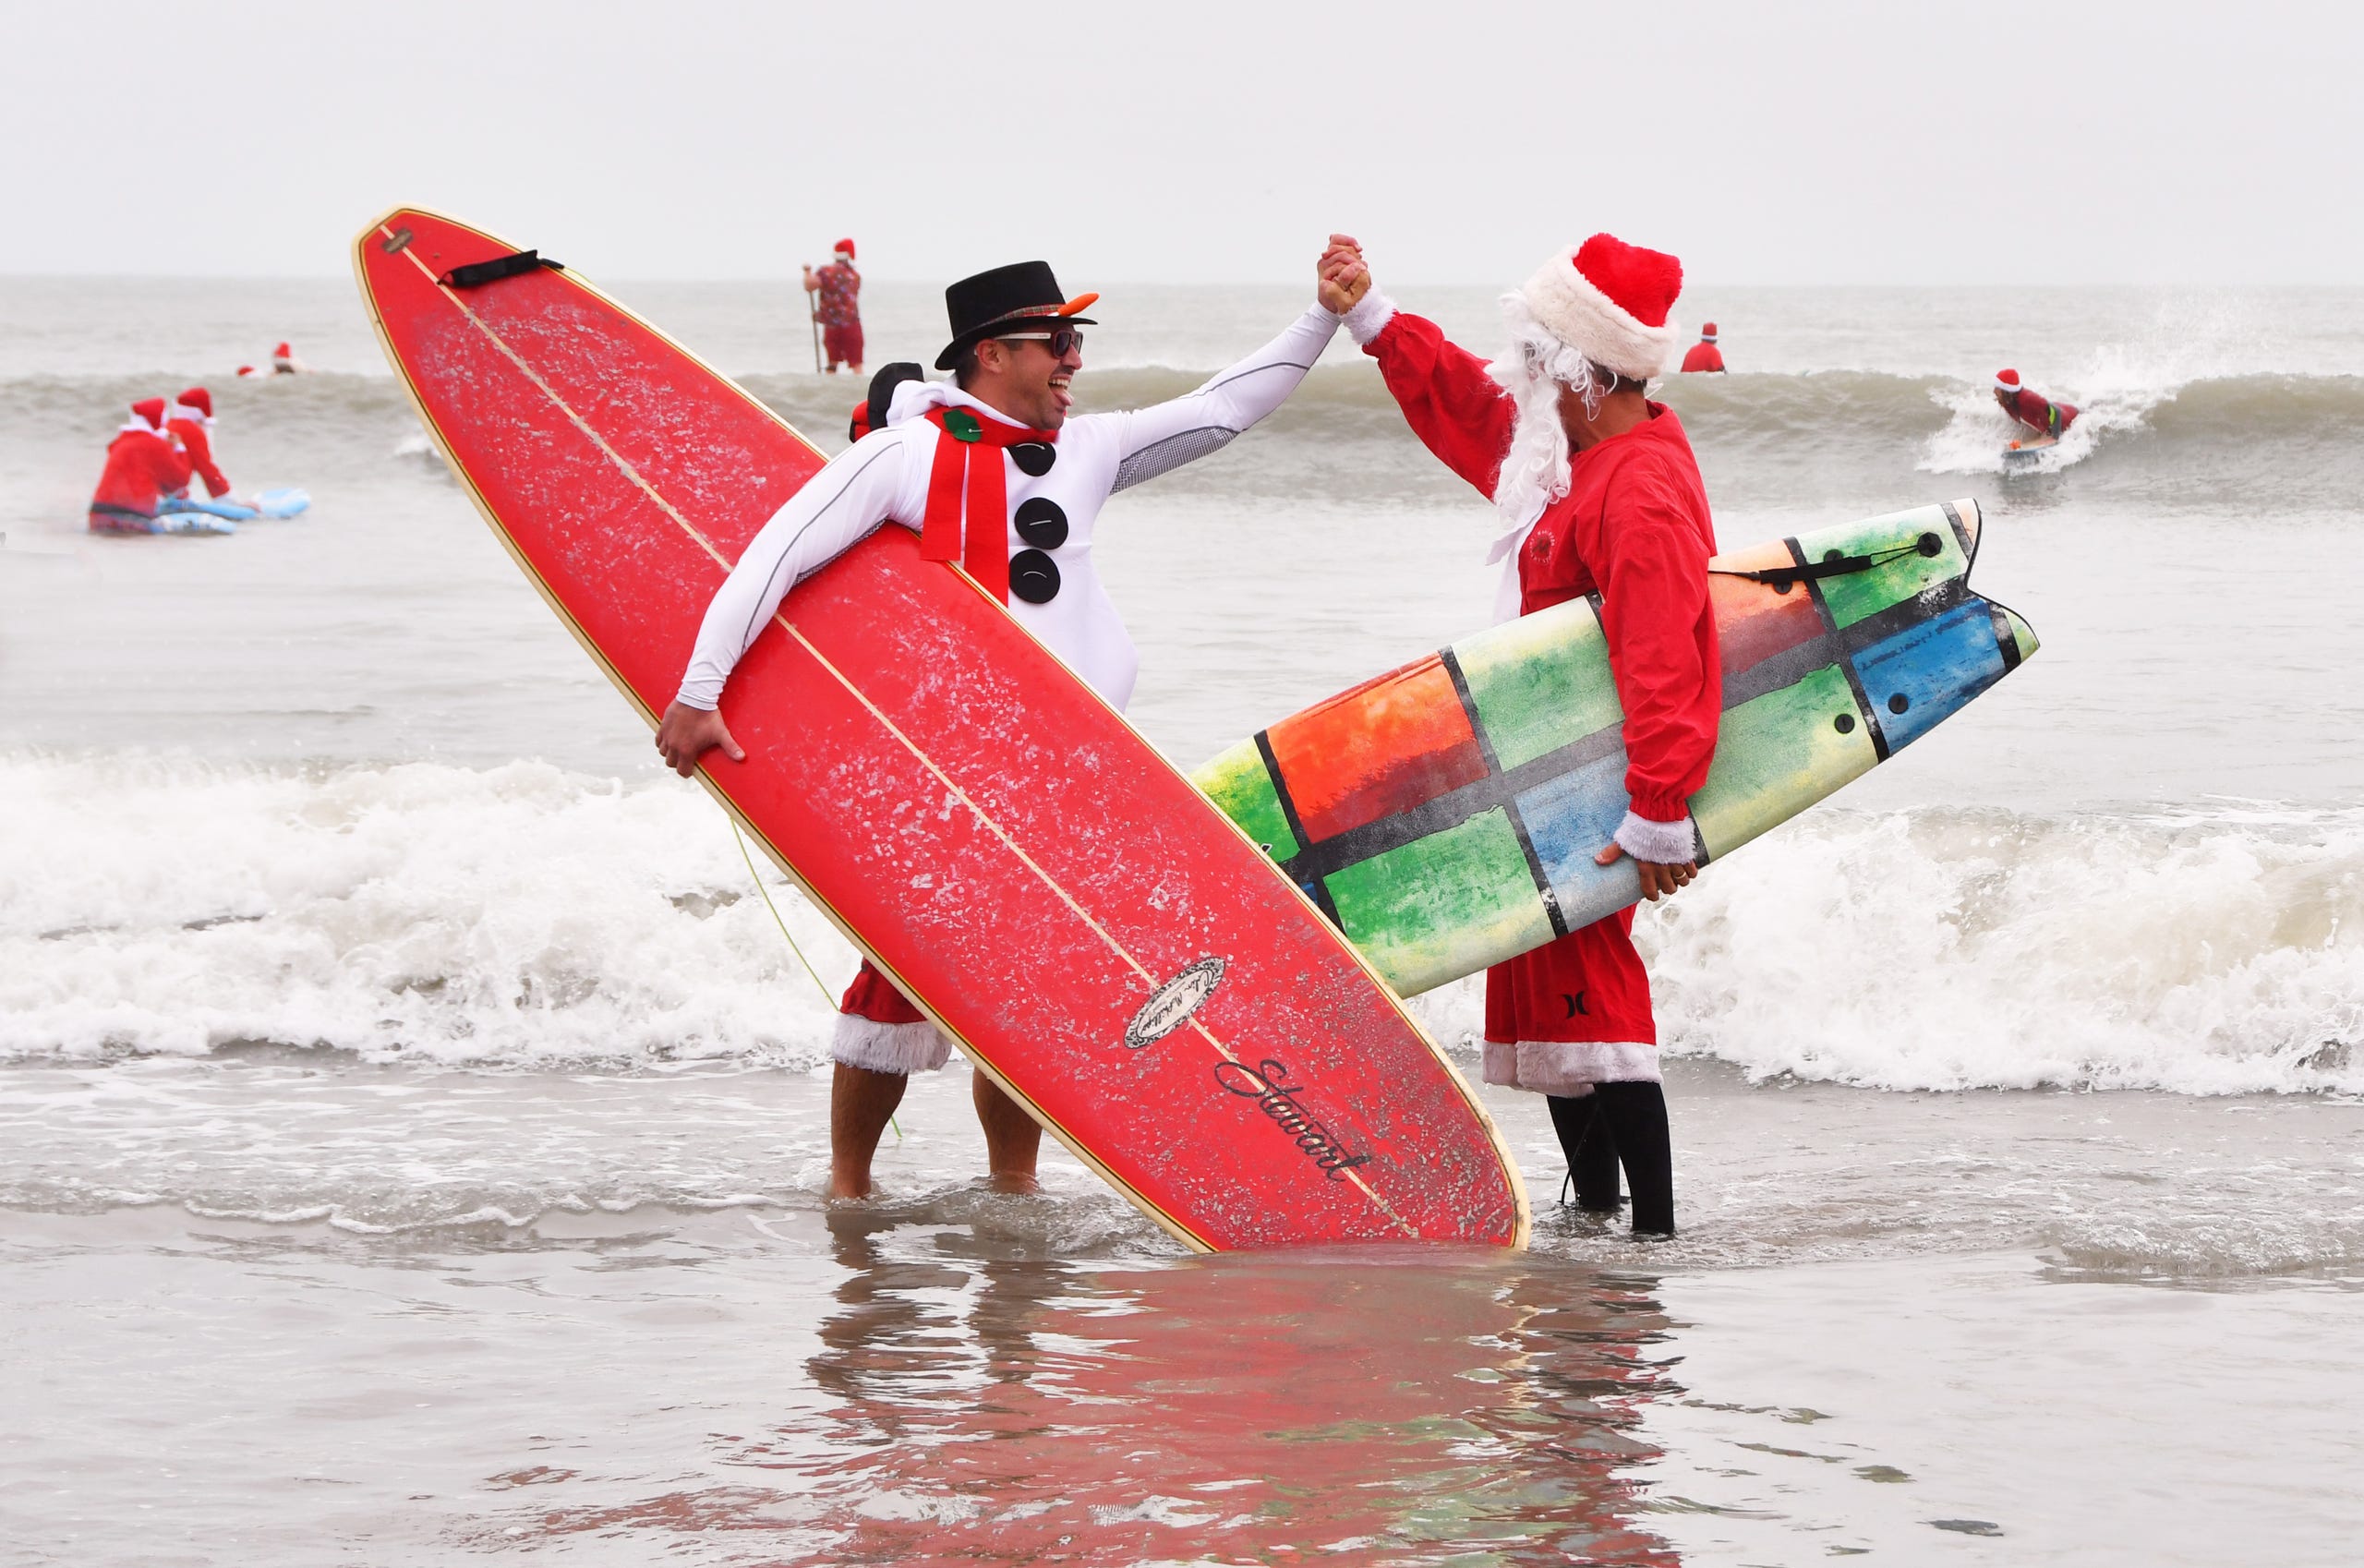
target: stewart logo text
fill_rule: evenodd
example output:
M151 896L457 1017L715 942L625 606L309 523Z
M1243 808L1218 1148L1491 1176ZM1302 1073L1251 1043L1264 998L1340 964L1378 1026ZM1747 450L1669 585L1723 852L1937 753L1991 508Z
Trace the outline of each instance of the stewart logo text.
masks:
M1153 994L1128 1023L1123 1040L1128 1048L1137 1050L1166 1037L1183 1026L1211 996L1223 977L1226 965L1221 957L1205 957L1188 966Z
M1296 1098L1305 1087L1286 1084L1286 1067L1277 1060L1267 1058L1252 1069L1242 1063L1225 1061L1212 1069L1222 1086L1234 1094L1257 1100L1260 1108L1333 1180L1342 1179L1344 1171L1369 1163L1369 1154L1347 1154L1327 1128L1300 1106Z

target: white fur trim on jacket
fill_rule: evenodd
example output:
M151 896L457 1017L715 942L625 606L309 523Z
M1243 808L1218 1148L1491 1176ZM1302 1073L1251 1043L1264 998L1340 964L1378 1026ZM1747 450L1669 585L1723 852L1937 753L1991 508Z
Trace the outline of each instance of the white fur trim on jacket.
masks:
M1397 312L1394 301L1373 288L1340 319L1357 345L1369 344L1380 333Z
M1576 270L1574 261L1577 247L1572 247L1538 268L1520 291L1529 308L1549 332L1596 363L1622 376L1645 380L1663 373L1684 335L1671 320L1657 329L1645 325L1609 298Z
M1660 822L1642 817L1629 810L1614 834L1615 843L1636 861L1676 865L1693 862L1697 858L1694 821L1688 816L1678 822Z
M883 1023L850 1014L838 1015L832 1042L832 1057L839 1064L877 1072L905 1075L943 1068L949 1057L950 1043L931 1022Z
M1482 1079L1489 1084L1567 1098L1587 1095L1598 1082L1661 1081L1657 1047L1647 1043L1611 1042L1489 1042L1483 1043Z

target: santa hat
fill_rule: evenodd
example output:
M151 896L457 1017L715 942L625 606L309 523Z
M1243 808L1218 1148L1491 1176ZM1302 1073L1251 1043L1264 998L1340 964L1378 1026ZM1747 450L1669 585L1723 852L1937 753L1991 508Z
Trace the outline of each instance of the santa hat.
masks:
M846 256L850 260L856 257L855 243L850 236L838 241L834 247L835 252Z
M139 423L127 423L124 429L160 431L163 426L166 406L165 400L159 396L138 401L129 405Z
M236 374L242 378L254 376L259 373L257 368L251 365L242 365L236 368Z
M1643 380L1661 373L1679 343L1681 334L1667 318L1681 290L1682 268L1677 257L1629 245L1608 234L1597 234L1579 246L1552 258L1530 278L1519 293L1539 327L1591 362L1622 376Z
M209 390L201 386L195 386L185 390L178 394L177 402L183 406L194 410L210 422L213 414L212 401Z
M1711 321L1704 324L1702 330L1702 341L1708 344L1715 344L1718 340L1718 329L1717 324Z
M2022 390L2020 373L2011 368L2006 368L1997 372L1994 384L1996 390L2015 393Z
M275 359L292 358L292 348L290 344L286 342L281 342L275 345L272 354Z

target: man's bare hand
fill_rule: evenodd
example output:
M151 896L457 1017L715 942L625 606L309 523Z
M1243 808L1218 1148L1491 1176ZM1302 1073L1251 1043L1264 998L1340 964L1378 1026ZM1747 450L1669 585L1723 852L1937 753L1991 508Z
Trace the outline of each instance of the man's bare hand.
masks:
M1636 861L1643 895L1648 901L1656 901L1662 896L1672 896L1696 875L1696 862L1668 863ZM1595 856L1596 863L1602 866L1611 865L1624 856L1625 851L1612 840Z
M693 775L699 757L709 748L719 746L732 762L744 761L746 754L731 736L718 711L696 708L677 701L669 706L657 731L655 744L668 766L685 778Z
M1349 235L1332 234L1329 245L1317 263L1317 295L1320 305L1335 314L1344 314L1361 300L1372 284L1358 242Z

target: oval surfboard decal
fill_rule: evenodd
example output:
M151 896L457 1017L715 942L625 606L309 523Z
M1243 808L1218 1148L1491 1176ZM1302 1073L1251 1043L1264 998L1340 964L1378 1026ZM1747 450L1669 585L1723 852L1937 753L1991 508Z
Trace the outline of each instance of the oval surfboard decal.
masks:
M1168 1036L1186 1023L1213 994L1224 972L1225 959L1210 956L1193 962L1157 990L1134 1017L1125 1031L1125 1044L1136 1051Z

